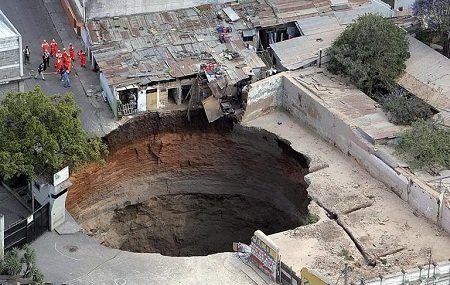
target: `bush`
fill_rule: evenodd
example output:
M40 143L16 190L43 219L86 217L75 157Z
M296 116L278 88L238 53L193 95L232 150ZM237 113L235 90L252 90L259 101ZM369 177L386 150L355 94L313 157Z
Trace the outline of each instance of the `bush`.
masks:
M413 168L422 169L427 171L434 175L438 174L441 169L446 168L450 168L450 129L439 125L434 122L422 120L419 120L411 124L411 128L402 132L399 137L399 143L396 151L407 160Z
M419 119L427 120L433 116L432 107L420 99L403 89L399 89L389 94L383 102L382 107L388 118L390 122L399 125L411 125L415 121Z

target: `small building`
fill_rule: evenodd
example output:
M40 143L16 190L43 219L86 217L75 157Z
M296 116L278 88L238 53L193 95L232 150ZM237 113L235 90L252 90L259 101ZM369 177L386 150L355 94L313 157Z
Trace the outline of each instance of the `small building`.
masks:
M22 45L22 37L0 9L0 100L10 91L23 91L24 87L22 78L23 74Z

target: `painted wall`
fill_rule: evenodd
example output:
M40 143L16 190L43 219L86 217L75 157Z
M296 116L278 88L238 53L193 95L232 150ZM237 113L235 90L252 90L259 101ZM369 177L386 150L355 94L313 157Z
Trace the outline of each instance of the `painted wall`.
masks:
M146 107L146 90L141 90L138 92L137 101L137 106L138 112L145 112L147 110Z

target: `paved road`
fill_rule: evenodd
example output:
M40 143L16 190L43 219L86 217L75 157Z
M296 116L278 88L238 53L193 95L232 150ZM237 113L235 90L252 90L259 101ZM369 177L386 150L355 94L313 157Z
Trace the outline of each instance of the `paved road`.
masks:
M24 76L34 75L41 60L40 46L43 40L51 41L53 38L58 41L59 46L68 46L71 42L78 48L82 48L82 42L76 35L74 31L69 25L59 0L1 0L0 8L16 28L22 36L23 46L29 45L31 52L31 65L24 65ZM25 90L32 90L36 85L40 85L45 93L49 95L60 94L65 94L71 91L75 96L76 101L82 111L81 118L84 129L91 135L103 136L118 126L108 105L102 98L98 76L95 72L81 68L76 61L71 77L71 88L64 88L61 82L53 67L49 68L45 75L46 80L30 78L25 80ZM50 61L51 65L53 65L53 60Z

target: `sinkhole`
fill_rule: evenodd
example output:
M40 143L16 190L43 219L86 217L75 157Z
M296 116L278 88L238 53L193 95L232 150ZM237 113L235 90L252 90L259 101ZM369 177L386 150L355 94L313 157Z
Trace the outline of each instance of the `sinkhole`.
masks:
M306 158L292 149L288 143L265 131L241 126L225 119L209 124L201 113L191 112L191 121L187 122L185 112L168 115L149 114L136 118L107 136L105 140L111 148L104 165L88 165L71 177L73 185L69 191L67 205L69 210L87 234L92 236L105 246L133 252L153 252L168 256L196 256L231 251L233 242L243 242L249 244L254 231L258 229L269 235L303 225L309 203L304 175L308 173L308 164Z

